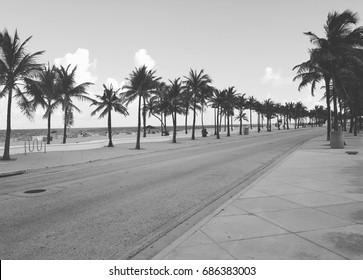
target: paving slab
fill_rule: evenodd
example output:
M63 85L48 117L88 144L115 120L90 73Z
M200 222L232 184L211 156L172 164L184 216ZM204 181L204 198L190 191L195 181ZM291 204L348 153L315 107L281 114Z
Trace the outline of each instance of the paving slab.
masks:
M231 260L235 259L217 244L208 244L206 245L202 245L190 247L181 247L177 248L168 254L164 259L167 260L176 260L174 259L183 260L206 260L204 259L213 260Z
M216 242L220 242L234 240L263 236L274 235L278 234L287 233L287 231L254 215L233 215L235 216L216 217L208 223L201 228L201 230Z
M344 259L343 257L328 250L320 246L306 240L294 234L285 234L281 235L271 236L228 242L220 243L220 246L224 248L227 252L237 259L278 260L313 260L318 259L335 260Z
M305 206L312 207L319 206L336 204L340 204L352 202L352 200L345 198L326 193L316 192L310 192L308 193L293 194L287 195L280 195L279 197Z
M363 225L351 225L351 226L332 228L325 229L300 233L298 235L304 238L322 246L329 249L334 252L338 253L343 256L350 259L356 259L363 260Z
M354 224L354 223L320 211L310 208L302 208L300 209L292 209L279 211L258 213L256 215L264 219L285 229L290 232L296 232L328 228L350 225Z
M363 202L353 202L349 203L336 205L331 205L319 207L316 208L319 210L325 212L350 221L363 224Z
M299 204L282 199L278 197L268 196L269 197L246 198L240 198L235 200L232 204L232 205L249 212L251 213L255 213L280 210L298 208L304 207L300 204Z

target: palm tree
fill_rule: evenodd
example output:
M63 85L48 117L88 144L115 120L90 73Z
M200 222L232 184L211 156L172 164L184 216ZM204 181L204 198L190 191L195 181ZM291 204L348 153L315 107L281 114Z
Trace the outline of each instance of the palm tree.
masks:
M190 90L192 94L193 119L192 135L191 139L195 141L195 125L196 115L197 105L201 102L201 98L202 92L206 91L209 87L210 89L210 84L212 81L209 76L210 75L204 74L204 70L202 69L198 74L196 70L194 70L190 69L189 76L187 77L183 77L185 78L184 85L185 83L184 89Z
M285 103L285 110L286 118L287 130L289 130L289 123L295 107L295 104L292 102L289 102Z
M74 110L81 112L79 108L74 104L72 98L82 101L93 101L88 95L86 89L94 83L87 82L77 85L76 84L75 78L77 67L76 65L73 69L74 70L70 70L71 64L70 64L65 68L62 66L57 70L59 79L59 89L62 95L62 108L64 112L64 123L63 144L67 143L66 142L67 134L67 126L68 114Z
M91 116L93 116L97 113L103 110L99 116L100 119L108 115L108 132L109 142L108 147L114 147L112 141L112 133L111 114L112 110L125 116L129 115L128 114L127 108L123 105L125 101L124 96L119 93L120 89L114 90L112 84L108 87L103 83L104 91L102 96L96 95L99 100L92 100L92 104L90 106L96 105L97 107L95 110L91 112Z
M233 110L235 106L236 98L236 90L233 85L232 87L228 87L225 92L225 99L223 105L224 110L226 115L227 121L227 136L230 136L230 124L229 119L230 121L230 116L233 115Z
M5 142L3 160L10 160L10 149L11 127L11 112L13 96L13 89L18 93L14 97L20 97L20 100L24 100L22 97L23 95L19 87L24 78L41 69L41 64L36 63L36 59L45 51L39 51L32 54L27 52L24 48L31 38L32 37L27 38L23 43L21 43L16 30L13 39L9 34L6 29L0 36L0 83L4 86L0 94L0 98L4 97L6 93L8 95L7 116L7 121Z
M216 138L219 139L220 139L220 134L219 119L221 114L221 110L224 102L224 91L222 91L215 89L213 93L213 95L210 101L212 106L212 108L214 108L217 110L216 115Z
M242 120L247 120L246 115L244 112L247 106L247 101L245 97L246 94L244 94L236 97L235 107L238 111L238 116L237 114L236 120L239 120L240 124L239 136L240 135L242 135Z
M45 109L45 113L42 117L47 119L47 144L50 144L51 124L51 117L57 107L62 103L61 94L59 87L57 73L55 66L50 67L48 62L48 66L43 68L35 77L29 78L25 78L26 86L27 93L32 96L31 104L34 109L38 106L40 106Z
M192 110L193 108L191 103L192 97L192 93L186 86L183 90L182 97L184 110L185 120L185 134L189 133L188 132L188 118L189 110ZM199 108L198 106L197 111Z
M170 102L170 111L172 115L173 123L173 136L172 143L176 143L176 136L177 118L177 114L181 114L184 112L183 95L182 97L183 91L183 89L181 83L180 78L178 78L171 81L170 80L170 85L168 93Z
M261 130L260 123L260 117L262 113L263 110L262 105L257 99L254 103L254 111L257 112L257 118L258 116L257 125L258 132L259 134Z
M271 132L272 129L271 122L272 117L275 115L274 106L275 105L273 101L270 98L266 100L262 103L263 110L267 120L266 123L267 121L266 127L268 132Z
M170 101L168 95L169 88L168 87L164 82L158 82L155 91L153 91L153 96L147 99L146 109L145 109L149 114L149 118L151 115L155 117L160 121L161 125L161 135L168 135L166 123L166 119L167 117L170 113L168 110L170 106ZM145 127L144 130L145 132Z
M150 91L154 90L157 86L160 79L155 76L155 71L147 70L147 67L145 65L135 69L130 75L127 79L129 83L122 88L126 89L125 96L126 100L126 104L129 104L137 98L139 99L138 110L138 126L136 144L135 149L140 149L140 143L141 121L141 113L140 115L141 107L141 103L143 96L148 96Z
M253 127L252 122L252 111L254 108L254 104L256 101L256 100L253 96L249 96L247 100L247 106L250 111L250 129L252 130Z
M356 53L357 49L363 47L363 28L359 27L352 30L351 26L356 24L358 20L357 14L350 11L351 10L347 10L342 13L333 12L328 14L327 20L324 29L326 34L326 38L320 38L312 32L306 32L305 34L309 36L311 41L316 47L310 51L310 63L317 66L324 71L322 72L325 82L327 105L330 100L330 96L332 93L334 121L334 130L336 131L338 127L337 99L338 99L336 88L337 83L339 83L339 78L338 73L341 67L341 63L348 59ZM327 109L330 113L330 105Z

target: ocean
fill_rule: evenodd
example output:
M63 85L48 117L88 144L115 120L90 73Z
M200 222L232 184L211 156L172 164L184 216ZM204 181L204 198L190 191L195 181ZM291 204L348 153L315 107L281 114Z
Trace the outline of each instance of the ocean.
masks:
M16 139L19 141L29 140L32 136L36 136L47 135L47 129L12 129L11 134L11 139ZM70 128L67 132L67 136L82 134L80 133L85 133L93 135L107 135L107 127L95 127L91 128L87 128ZM113 134L118 134L122 133L131 134L137 131L137 127L112 127ZM63 128L52 128L51 130L52 134L63 135ZM0 130L0 143L5 141L6 130ZM177 130L181 131L186 128L183 126L177 126ZM212 125L205 125L206 129L211 129L215 127ZM166 126L171 134L173 128L172 126ZM197 125L195 129L201 129L201 125ZM188 126L188 130L192 129L192 126ZM154 126L158 129L160 129L160 126Z

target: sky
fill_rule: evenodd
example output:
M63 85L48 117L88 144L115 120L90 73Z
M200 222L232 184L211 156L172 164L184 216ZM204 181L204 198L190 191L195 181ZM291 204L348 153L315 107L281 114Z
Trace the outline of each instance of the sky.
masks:
M134 68L144 64L156 71L156 75L166 82L175 78L187 76L190 69L199 71L203 69L211 77L213 86L220 90L234 85L238 93L254 97L261 102L269 98L280 103L301 101L310 109L317 105L325 105L322 100L323 91L318 88L313 97L309 88L298 91L298 82L291 81L296 73L291 70L294 66L309 59L308 50L312 46L307 36L303 32L311 31L324 38L323 27L329 12L349 9L363 17L363 6L361 0L319 0L291 1L275 0L141 0L133 1L111 0L71 0L54 1L0 0L1 13L0 20L0 30L7 29L11 35L17 30L21 41L32 36L26 47L29 52L45 50L44 54L39 58L39 62L65 66L69 64L77 65L77 83L90 82L95 84L88 89L90 96L103 95L103 85L112 83L114 87L121 87ZM12 129L35 128L47 128L47 122L42 117L45 111L39 107L32 122L24 116L13 102L12 113ZM75 127L107 127L107 118L101 119L89 116L93 108L87 103L76 102L82 113L75 113ZM128 105L129 117L113 114L112 122L114 127L127 126L137 126L137 102ZM3 98L0 101L0 129L6 129L6 109L7 99ZM52 119L52 128L63 128L62 110L58 108ZM204 124L213 124L213 111L209 108L204 115ZM152 116L146 123L157 126L160 122ZM178 117L178 125L184 125L184 117ZM197 124L201 124L200 115L197 120ZM166 124L172 125L171 118ZM361 19L357 25L363 25ZM189 124L193 123L190 116Z

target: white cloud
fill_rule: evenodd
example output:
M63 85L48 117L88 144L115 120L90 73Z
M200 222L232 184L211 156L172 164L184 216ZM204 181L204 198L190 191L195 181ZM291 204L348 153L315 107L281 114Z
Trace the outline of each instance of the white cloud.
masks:
M136 52L134 58L136 68L137 67L141 67L145 65L148 69L150 69L154 68L155 64L155 60L149 55L145 49L141 49Z
M283 84L288 84L292 83L291 79L289 78L283 78L281 74L281 71L275 72L273 68L271 67L266 67L264 76L262 78L262 82L265 83L270 83L274 86L285 85Z
M68 53L62 58L58 58L54 59L54 64L59 67L60 66L67 67L70 63L72 68L77 66L76 75L76 83L92 82L93 83L98 80L96 75L92 74L91 70L95 70L97 62L96 58L90 63L89 52L87 49L78 48L76 52L72 54Z

